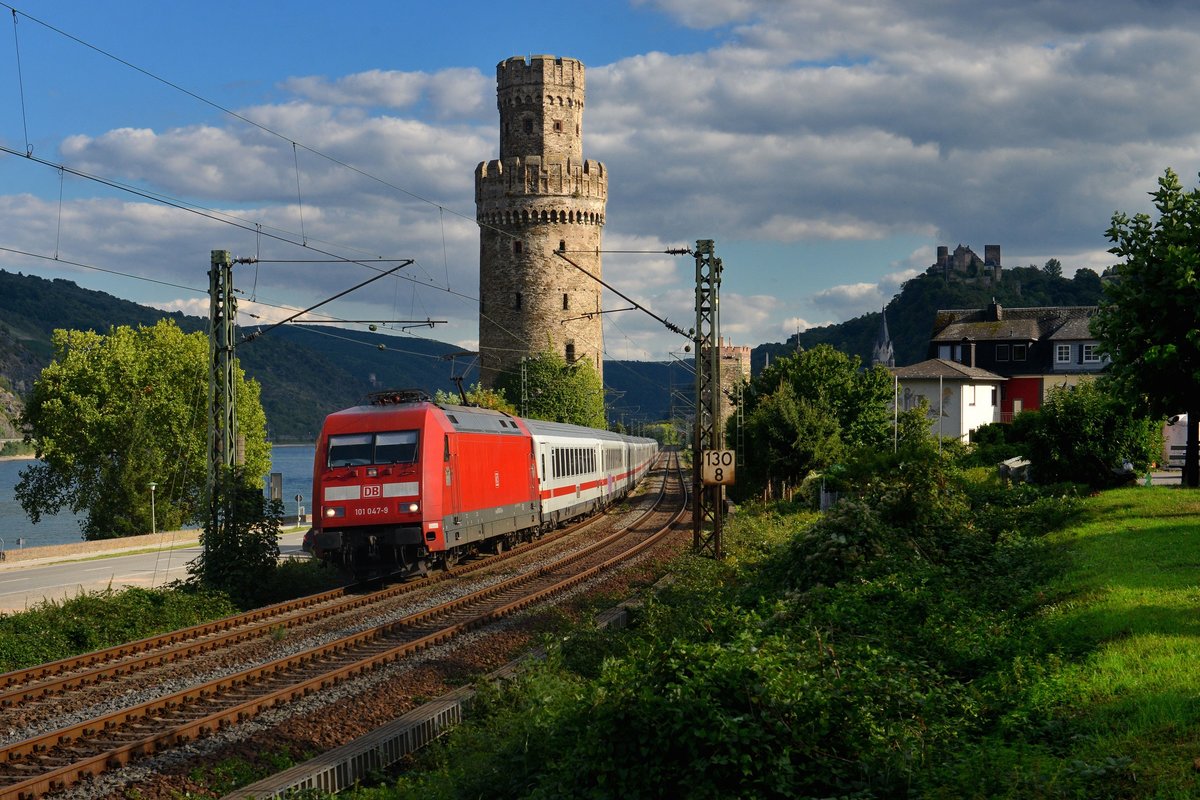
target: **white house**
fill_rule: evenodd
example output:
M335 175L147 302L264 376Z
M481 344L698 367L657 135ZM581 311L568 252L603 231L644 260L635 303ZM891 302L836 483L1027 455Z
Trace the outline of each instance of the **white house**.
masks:
M1000 420L1000 390L1007 378L979 368L943 358L934 358L910 366L890 368L896 382L896 403L899 410L906 411L918 406L922 399L928 404L931 430L932 435L939 438L967 440L971 432L982 425Z

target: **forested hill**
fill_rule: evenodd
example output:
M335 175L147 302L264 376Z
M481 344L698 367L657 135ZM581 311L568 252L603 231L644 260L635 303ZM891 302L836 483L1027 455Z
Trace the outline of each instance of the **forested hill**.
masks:
M1004 268L999 285L992 285L966 278L958 278L948 281L939 273L927 272L906 282L901 291L885 307L897 365L909 365L925 359L936 310L954 308L983 308L994 300L1003 306L1014 307L1057 306L1085 306L1098 304L1102 294L1100 276L1090 269L1081 269L1070 279L1055 275L1045 269L1032 267ZM783 343L763 344L752 350L752 367L755 373L761 370L769 355L772 360L794 351L797 345L806 349L825 342L846 353L859 356L868 365L880 328L880 312L874 312L839 324L809 329Z
M432 394L438 389L453 390L451 362L442 357L461 348L441 342L320 326L282 326L261 337L239 347L238 357L247 374L259 381L271 437L276 440L313 440L326 413L362 402L368 393L379 388L420 388ZM52 359L51 332L57 328L105 332L113 325L153 325L158 319L171 318L186 332L206 330L207 320L143 306L100 292L84 289L65 279L50 280L0 270L0 438L16 436L10 416L43 368ZM456 374L462 374L462 363L455 365ZM473 373L467 376L468 383L477 379Z
M455 389L451 377L463 373L463 363L453 364L443 357L460 349L442 342L317 326L283 326L238 349L244 370L259 382L273 440L307 440L314 437L325 414L361 402L374 388L418 388L430 392ZM11 421L40 371L51 359L50 335L57 328L105 331L112 325L149 325L163 318L171 318L185 331L205 330L206 320L146 307L100 292L83 289L68 280L50 280L0 270L0 438L16 436ZM961 279L948 282L939 275L925 274L908 281L886 308L898 365L923 361L937 308L982 307L993 299L1009 307L1048 305L1094 305L1100 300L1100 279L1092 270L1081 270L1072 280L1054 276L1039 268L1005 268L999 287ZM605 367L610 420L629 424L666 419L674 407L687 407L692 380L685 367L675 362L608 362ZM808 330L787 342L754 346L751 365L757 374L769 354L773 358L824 342L869 362L881 321L878 311L841 324ZM468 385L477 379L473 371L465 376Z

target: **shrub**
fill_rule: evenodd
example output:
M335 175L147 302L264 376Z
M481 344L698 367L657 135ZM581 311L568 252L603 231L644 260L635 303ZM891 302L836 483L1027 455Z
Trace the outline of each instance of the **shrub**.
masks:
M1119 474L1123 463L1130 462L1135 474L1144 474L1162 448L1159 422L1136 416L1098 381L1089 381L1067 388L1052 389L1041 409L1037 412L1028 441L1028 451L1033 467L1033 478L1041 483L1080 482L1095 488L1110 486L1129 477Z

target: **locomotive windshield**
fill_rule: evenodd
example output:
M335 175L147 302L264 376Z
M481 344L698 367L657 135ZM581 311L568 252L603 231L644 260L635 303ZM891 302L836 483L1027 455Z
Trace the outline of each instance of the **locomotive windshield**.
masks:
M413 463L417 460L418 442L418 431L399 431L374 433L331 435L329 438L327 467L350 466L359 466L377 464Z

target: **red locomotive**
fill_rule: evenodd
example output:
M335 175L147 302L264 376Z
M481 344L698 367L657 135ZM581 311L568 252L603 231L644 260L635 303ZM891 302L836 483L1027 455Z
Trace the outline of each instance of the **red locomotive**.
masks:
M576 517L593 513L626 494L647 471L657 451L656 441L565 424L528 420L481 408L437 404L421 393L382 393L370 403L328 415L316 447L313 477L314 528L309 541L316 556L344 566L360 576L400 571L421 572L436 566L450 566L467 553L483 550L498 551Z

